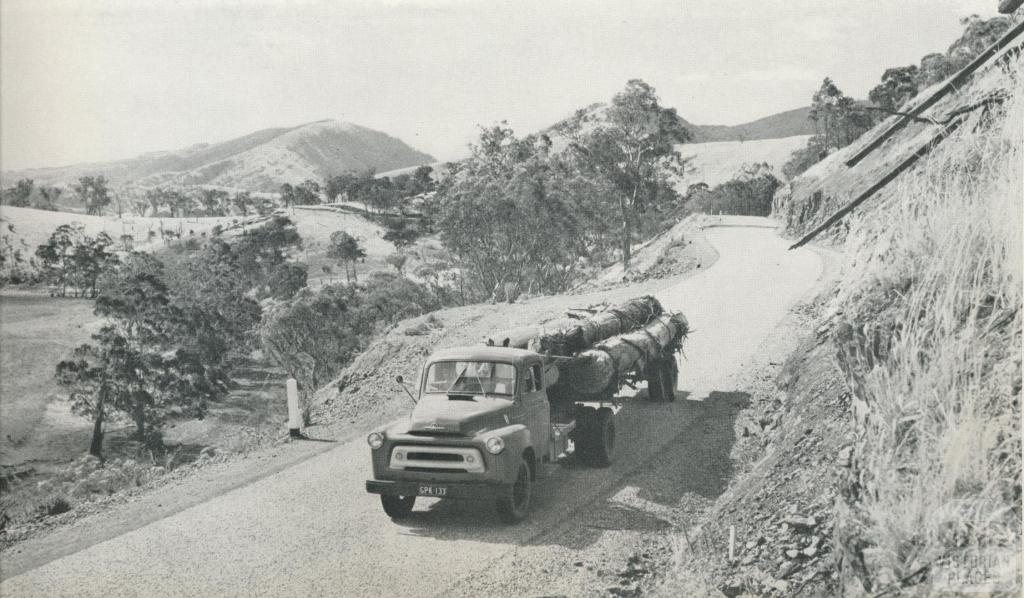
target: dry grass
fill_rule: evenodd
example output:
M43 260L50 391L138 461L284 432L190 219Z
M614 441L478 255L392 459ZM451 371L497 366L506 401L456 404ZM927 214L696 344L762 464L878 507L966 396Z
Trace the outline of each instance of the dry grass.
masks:
M856 393L859 430L856 461L846 487L836 538L849 560L847 570L871 591L916 586L911 593L936 587L944 559L957 559L989 549L1020 555L1021 427L1022 160L1024 109L1021 77L1008 69L998 85L1014 92L1011 100L989 114L977 112L917 168L896 181L883 204L852 222L847 246L850 259L835 306L852 325L840 328L841 359Z

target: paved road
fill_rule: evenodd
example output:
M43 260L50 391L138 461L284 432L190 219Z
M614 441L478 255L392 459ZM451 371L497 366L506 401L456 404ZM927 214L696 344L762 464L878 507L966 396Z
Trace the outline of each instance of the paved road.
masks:
M608 511L597 508L608 496L623 499L623 478L716 407L713 391L731 391L730 380L796 301L806 296L823 271L820 258L811 250L788 251L768 219L726 220L743 226L708 227L706 234L721 256L714 266L658 294L667 307L684 310L695 329L686 346L678 396L690 399L663 404L629 402L619 422L619 437L640 440L620 443L615 465L598 471L567 464L549 466L542 474L532 518L518 526L502 526L487 504L420 501L411 520L397 526L383 515L377 497L363 492L363 481L369 473L368 450L362 440L347 443L284 471L161 520L4 581L0 588L2 596L171 596L216 595L249 596L288 593L299 595L462 595L480 587L495 595L521 593L523 584L542 594L575 592L568 576L579 548L601 540L590 520Z

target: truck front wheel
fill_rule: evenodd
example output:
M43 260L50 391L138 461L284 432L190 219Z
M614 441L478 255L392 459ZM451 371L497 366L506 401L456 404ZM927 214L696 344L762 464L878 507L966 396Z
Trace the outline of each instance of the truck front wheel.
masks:
M391 519L401 519L408 516L411 512L415 503L416 496L407 496L381 495L381 500L384 511Z
M523 520L528 513L532 496L532 465L524 457L520 462L515 482L508 491L507 495L499 499L496 504L498 513L502 520L508 523L515 523Z

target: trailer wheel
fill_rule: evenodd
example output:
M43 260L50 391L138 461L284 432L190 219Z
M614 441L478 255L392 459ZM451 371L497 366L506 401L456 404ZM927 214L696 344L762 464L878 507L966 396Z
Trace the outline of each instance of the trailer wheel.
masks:
M515 523L523 520L528 513L532 496L532 481L533 477L532 466L525 457L520 463L515 483L511 486L506 496L497 500L496 507L500 518L507 523Z
M381 495L381 500L384 511L393 520L401 519L407 517L411 512L416 500L416 496Z
M670 356L663 361L663 365L660 369L662 374L663 382L663 388L664 398L670 402L675 400L675 393L678 382L678 365L675 359Z
M588 465L596 467L606 467L611 464L615 446L615 426L611 411L607 409L601 409L596 412L589 412L583 420L583 428L576 444L576 451L577 459Z
M648 363L645 369L647 388L647 399L651 401L659 401L663 399L662 387L663 383L663 378L660 365L660 360L655 360Z

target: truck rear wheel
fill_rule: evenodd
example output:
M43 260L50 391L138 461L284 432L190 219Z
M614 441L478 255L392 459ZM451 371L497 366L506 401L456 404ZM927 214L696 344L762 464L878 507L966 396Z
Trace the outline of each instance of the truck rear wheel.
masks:
M496 507L500 518L507 523L515 523L523 520L528 514L532 496L532 466L525 457L521 459L515 482L509 489L507 495L497 500Z
M407 517L411 512L415 503L416 496L381 495L381 500L384 511L391 519L401 519Z
M611 464L615 446L615 426L611 410L601 409L595 412L591 411L581 411L580 423L582 427L576 443L576 453L577 459L588 465L596 467L606 467Z

